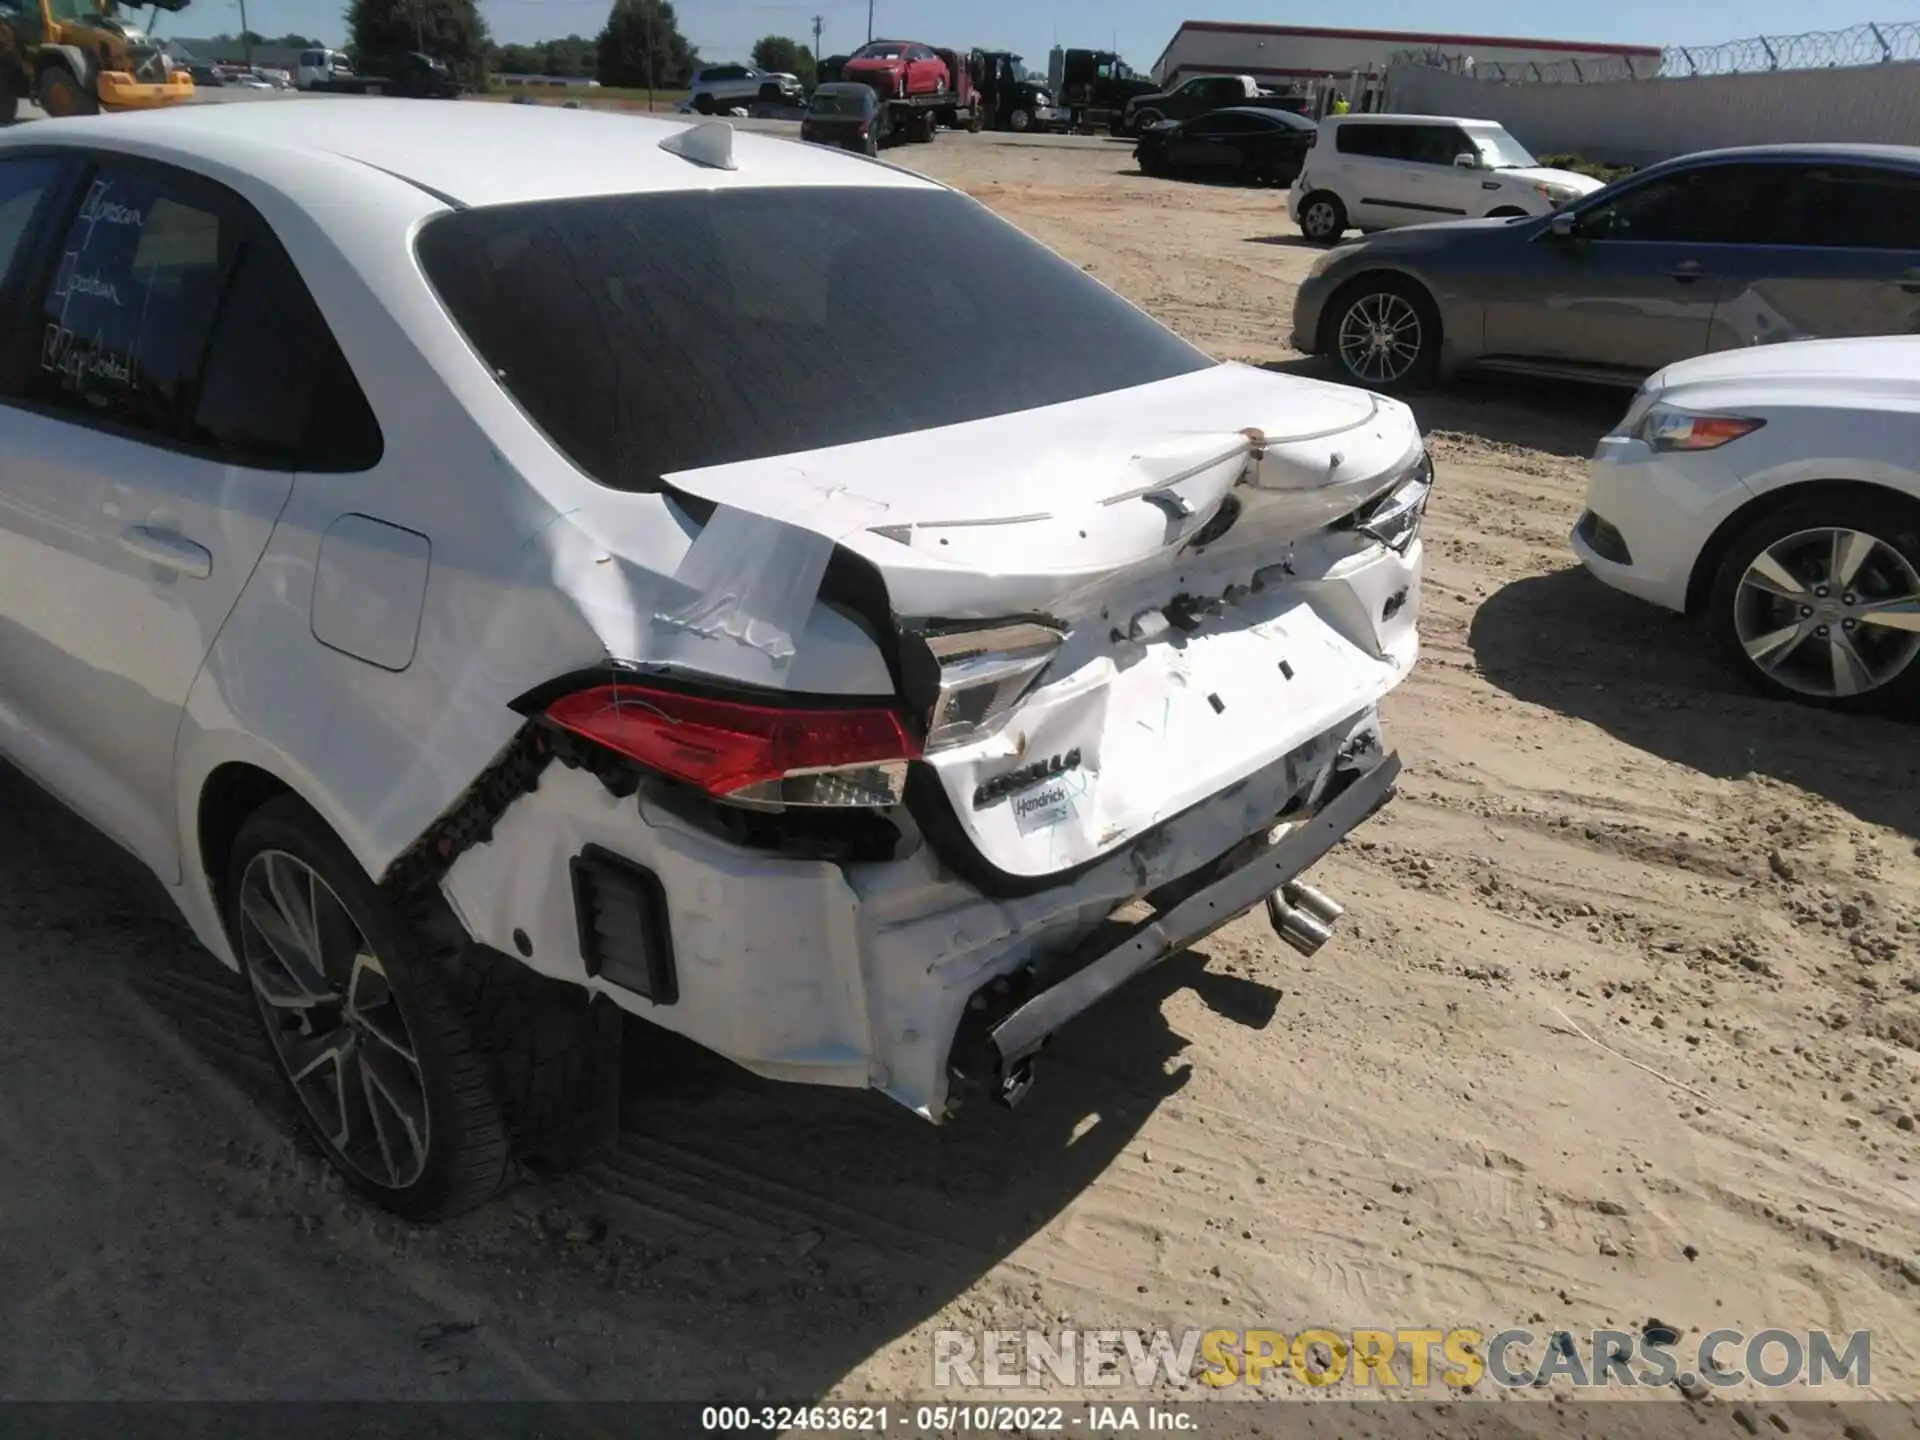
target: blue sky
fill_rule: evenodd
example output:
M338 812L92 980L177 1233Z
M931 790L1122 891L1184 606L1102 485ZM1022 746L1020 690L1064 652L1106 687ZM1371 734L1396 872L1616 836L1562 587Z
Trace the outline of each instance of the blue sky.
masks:
M1665 0L1569 0L1521 5L1490 0L1369 0L1363 7L1316 0L1291 5L1273 0L875 0L875 33L945 45L1012 49L1042 68L1051 44L1116 49L1142 71L1154 62L1183 19L1250 20L1273 23L1660 44L1703 44L1753 35L1836 28L1909 14L1912 0L1871 0L1811 7L1791 0L1707 0L1691 5ZM773 32L810 42L812 15L824 18L823 53L846 52L867 38L867 0L675 0L683 30L707 59L744 58L754 39ZM572 33L593 36L604 23L610 0L478 0L497 40L522 42ZM345 40L342 0L249 0L246 17L252 29L272 36L296 30L337 44ZM188 11L161 18L161 34L202 35L240 29L237 0L194 0Z

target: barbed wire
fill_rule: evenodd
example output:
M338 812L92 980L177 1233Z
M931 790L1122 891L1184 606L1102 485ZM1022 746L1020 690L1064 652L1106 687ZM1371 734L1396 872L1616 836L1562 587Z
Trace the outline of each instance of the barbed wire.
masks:
M1479 61L1469 54L1429 49L1406 50L1393 57L1393 64L1437 68L1493 83L1597 83L1639 79L1723 75L1860 66L1920 60L1920 21L1866 23L1841 30L1809 32L1790 36L1754 36L1706 46L1667 46L1656 55L1593 55L1542 63Z

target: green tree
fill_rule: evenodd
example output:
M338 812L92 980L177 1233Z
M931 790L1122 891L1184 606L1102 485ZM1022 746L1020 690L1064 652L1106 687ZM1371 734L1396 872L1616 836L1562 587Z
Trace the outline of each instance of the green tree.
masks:
M490 69L496 73L512 75L533 75L544 74L545 57L539 45L509 44L496 49L491 58Z
M769 35L756 42L750 51L754 66L766 71L793 74L810 90L816 81L816 63L809 47L786 37Z
M321 41L294 32L290 32L265 43L278 47L294 49L305 49L324 48Z
M596 68L596 56L594 43L578 35L569 35L561 39L547 40L542 47L545 51L543 73L550 76L567 77L588 77L594 75Z
M490 47L488 28L474 0L350 0L347 11L352 50L357 66L368 67L379 63L380 57L398 51L418 51L447 61L469 85L483 87Z
M678 89L686 87L698 62L695 50L681 32L670 0L615 0L609 18L596 43L597 75L603 86L642 87L650 83L661 89Z

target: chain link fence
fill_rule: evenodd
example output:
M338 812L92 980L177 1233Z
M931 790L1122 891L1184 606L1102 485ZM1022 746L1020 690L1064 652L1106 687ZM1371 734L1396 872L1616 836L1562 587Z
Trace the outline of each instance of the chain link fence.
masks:
M1603 55L1544 62L1478 62L1469 54L1420 49L1403 51L1394 56L1391 64L1438 69L1488 82L1581 84L1640 79L1740 74L1862 66L1920 60L1920 21L1866 23L1841 30L1809 32L1790 36L1755 36L1710 46L1665 46L1657 59L1651 56Z

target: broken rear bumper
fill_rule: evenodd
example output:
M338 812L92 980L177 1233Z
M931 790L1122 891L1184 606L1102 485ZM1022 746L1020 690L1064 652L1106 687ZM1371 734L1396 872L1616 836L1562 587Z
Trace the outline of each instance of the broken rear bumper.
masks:
M1136 975L1251 908L1310 866L1389 795L1399 765L1386 752L1372 705L1307 735L1272 764L1159 825L1072 879L1028 894L989 896L945 867L903 813L901 851L889 859L835 861L750 849L697 823L649 784L621 793L582 769L550 764L445 874L441 888L474 939L549 976L581 985L770 1079L877 1089L934 1122L983 1084L1018 1091L1034 1054L1060 1025ZM1140 900L1160 912L1146 926L1087 962L1121 908Z
M1298 877L1391 798L1401 767L1397 754L1389 753L1365 773L1353 772L1341 790L1308 819L1285 829L1279 837L1203 888L1137 926L1131 936L1058 983L1027 1000L993 1027L989 1035L997 1056L997 1078L1002 1099L1016 1102L1030 1083L1032 1062L1059 1028L1138 975L1178 953L1258 905Z

